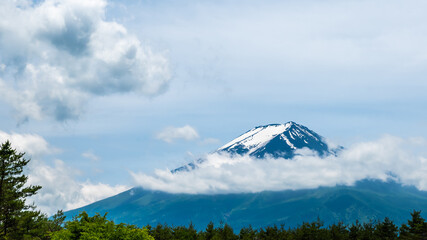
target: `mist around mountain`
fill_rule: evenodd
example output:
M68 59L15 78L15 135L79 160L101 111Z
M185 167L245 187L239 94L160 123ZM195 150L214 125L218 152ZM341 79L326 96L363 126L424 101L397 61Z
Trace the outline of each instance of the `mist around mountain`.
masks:
M312 222L319 218L327 225L333 224L341 221L347 225L356 221L365 222L379 221L387 217L399 224L406 221L408 212L415 210L427 210L427 192L402 183L399 178L389 171L383 178L365 177L331 185L313 185L317 187L284 188L277 190L223 192L205 191L201 193L177 192L172 193L160 190L136 187L112 197L99 201L81 208L65 212L68 217L75 215L84 210L90 214L108 213L108 217L117 222L123 222L140 226L162 224L177 226L192 224L198 229L202 229L211 221L216 224L227 223L236 230L249 226L256 228L283 224L289 227L295 227L305 222ZM340 154L345 150L342 146L330 147L322 136L302 125L292 122L282 124L273 124L256 127L250 130L216 150L212 154L232 156L230 161L235 161L234 157L248 159L253 162L262 163L259 167L280 163L291 164L298 160L314 164L318 161L340 161ZM206 164L214 164L208 167L216 168L215 163L218 159L200 159L164 174L171 174L164 177L172 182L182 176L193 176L206 168ZM340 169L328 172L318 166L307 165L311 172L319 171L316 177L325 178L332 174L340 173ZM303 187L305 182L314 181L307 171L307 176L293 181L299 181ZM187 189L201 185L196 178L188 178L193 182L187 183ZM239 164L232 168L225 168L230 171L239 170ZM256 176L253 172L246 172L247 177ZM254 179L262 187L263 179ZM307 153L314 155L306 159L303 155ZM298 172L299 176L304 176L304 172ZM248 185L246 189L255 189ZM360 176L369 176L371 173ZM166 181L159 184L168 184ZM361 162L366 166L367 162ZM286 175L290 172L282 172ZM283 181L283 185L289 184Z
M367 222L381 220L387 217L399 225L406 221L408 213L414 210L427 210L427 192L419 191L412 187L405 187L397 183L365 180L358 183L354 186L323 187L315 189L276 191L266 191L258 193L216 194L215 195L201 194L174 194L158 191L145 190L137 187L112 197L97 202L81 208L66 212L67 217L73 216L84 210L90 215L97 213L108 213L108 217L116 222L123 222L140 226L163 224L182 226L193 223L196 229L201 230L211 221L216 225L227 223L237 231L250 225L255 228L284 224L287 227L296 227L305 222L315 222L319 217L327 226L341 221L345 224L350 224L356 221Z

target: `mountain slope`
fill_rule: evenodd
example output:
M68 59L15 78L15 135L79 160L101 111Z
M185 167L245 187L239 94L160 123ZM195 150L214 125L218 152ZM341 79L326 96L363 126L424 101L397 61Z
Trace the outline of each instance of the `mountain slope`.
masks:
M216 224L222 222L230 224L236 230L249 225L256 227L261 227L274 224L284 224L288 227L293 227L308 221L314 221L319 217L327 225L336 222L352 223L357 220L364 222L388 217L400 224L407 220L412 209L427 211L427 192L419 191L411 187L405 187L393 182L369 181L360 181L354 186L323 187L316 189L305 190L251 193L206 195L202 194L172 194L156 191L149 191L139 188L135 188L112 197L97 202L79 209L66 212L68 218L84 210L91 214L98 212L102 214L108 212L108 218L118 222L123 222L142 226L148 224L153 225L166 223L170 225L188 225L191 221L197 229L204 229L211 220Z

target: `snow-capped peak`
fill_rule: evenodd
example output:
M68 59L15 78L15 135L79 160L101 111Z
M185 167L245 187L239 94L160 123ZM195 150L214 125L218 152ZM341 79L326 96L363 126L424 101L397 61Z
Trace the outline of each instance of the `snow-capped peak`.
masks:
M324 142L322 137L309 129L292 121L284 124L272 124L256 127L247 132L221 147L216 151L223 151L235 154L248 154L262 159L267 154L274 157L292 158L295 154L293 153L298 149L307 148L316 152L321 156L330 152L326 143Z
M217 153L225 152L230 154L247 155L258 158L264 158L267 156L278 158L290 159L299 153L296 150L306 148L315 152L320 156L325 156L331 154L335 154L343 147L339 147L336 149L330 149L322 137L313 131L304 126L291 121L284 124L272 124L256 127L250 130L216 150ZM197 167L198 164L204 162L204 159L199 159L195 162L186 165L171 171L173 172L188 171Z

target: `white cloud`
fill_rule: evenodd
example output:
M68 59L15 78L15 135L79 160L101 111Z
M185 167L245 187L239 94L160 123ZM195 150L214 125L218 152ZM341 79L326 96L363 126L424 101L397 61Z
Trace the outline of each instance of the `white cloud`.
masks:
M21 152L25 152L28 158L32 158L24 173L28 176L28 180L27 184L38 185L43 187L38 193L30 198L28 202L34 202L37 208L48 214L52 214L61 209L66 210L74 209L119 193L129 189L129 186L119 185L111 186L107 184L99 183L93 183L89 181L80 182L75 179L79 176L79 171L68 166L62 160L55 160L51 166L42 160L49 154L58 153L60 150L50 146L46 140L39 135L31 134L18 134L14 133L10 134L0 131L0 142L2 143L9 140L14 148ZM96 155L88 155L93 158Z
M427 161L426 142L418 139L403 139L390 136L386 136L376 141L357 144L343 151L339 157L331 156L324 158L318 157L314 154L307 154L303 156L298 156L291 160L275 159L258 160L247 156L238 157L215 153L206 156L206 161L200 164L196 170L174 174L170 173L169 169L163 170L156 170L154 176L131 172L136 183L144 188L177 193L220 193L243 192L257 192L267 190L279 190L315 188L321 186L334 186L338 184L351 185L361 179L378 179L382 180L393 179L407 185L413 185L422 190L427 190Z
M91 151L87 151L87 152L82 153L82 156L93 161L98 161L99 159L99 157L92 152Z
M129 189L129 186L119 185L111 186L107 184L99 183L93 183L89 181L83 182L79 182L75 180L76 176L78 175L78 171L69 167L62 160L56 160L54 166L47 165L39 161L31 163L28 184L41 185L42 189L35 195L30 200L34 201L38 209L46 213L51 214L61 209L66 210L74 209L114 195Z
M1 99L12 105L16 111L21 122L30 118L42 119L48 116L58 120L77 119L84 110L84 106L90 97L132 92L146 96L153 96L161 93L166 90L170 76L167 59L163 55L153 53L149 47L144 45L123 26L115 22L109 22L105 20L105 13L106 1L102 0L87 1L83 0L47 0L37 4L30 4L30 2L0 1L0 50L0 91Z
M25 152L27 155L36 157L44 155L58 152L59 150L49 145L45 139L38 135L34 134L25 134L11 133L11 134L1 131L0 132L0 143L4 143L8 139L11 143L13 148L16 148L20 152Z
M186 125L182 127L168 127L164 129L156 135L156 138L164 141L170 143L178 139L183 139L189 141L189 140L193 140L199 138L199 135L196 130L192 127L188 125Z

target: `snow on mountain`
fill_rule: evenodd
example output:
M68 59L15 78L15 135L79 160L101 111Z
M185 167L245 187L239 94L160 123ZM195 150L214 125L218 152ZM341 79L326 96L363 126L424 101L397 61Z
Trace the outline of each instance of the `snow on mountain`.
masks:
M249 150L249 154L255 150L260 146L265 144L276 136L280 134L289 129L291 123L287 123L285 124L273 124L264 126L260 126L252 129L239 137L219 148L218 151L226 150L228 149L232 149L238 146L241 146Z
M259 158L263 158L268 155L276 158L280 157L288 159L294 157L297 149L307 148L314 151L321 156L327 155L335 152L330 149L322 137L313 131L304 126L291 121L284 124L271 124L263 126L259 126L254 128L228 143L218 149L218 152L224 151L233 154L248 154L251 156Z
M310 149L322 157L332 154L335 155L342 147L332 149L328 146L323 137L304 126L291 121L284 124L272 124L256 127L250 130L221 147L214 152L219 153L228 153L232 155L247 155L261 159L269 156L275 158L291 159L297 154L297 150L305 148ZM196 168L198 164L204 162L203 158L173 170L172 173L191 170Z

